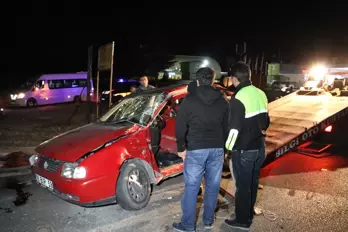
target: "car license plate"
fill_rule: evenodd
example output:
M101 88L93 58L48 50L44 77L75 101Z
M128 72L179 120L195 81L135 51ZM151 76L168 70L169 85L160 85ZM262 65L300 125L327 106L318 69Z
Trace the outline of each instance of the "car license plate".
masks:
M105 98L101 98L101 100L105 100Z
M48 179L41 176L37 174L36 175L36 181L42 186L46 188L47 188L52 191L53 189L53 182L49 180Z

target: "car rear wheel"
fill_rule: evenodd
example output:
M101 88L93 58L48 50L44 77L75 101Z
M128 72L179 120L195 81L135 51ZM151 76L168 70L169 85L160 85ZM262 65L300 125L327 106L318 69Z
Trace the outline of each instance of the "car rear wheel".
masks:
M76 103L80 101L80 96L74 96L73 102Z
M117 182L116 194L117 202L123 209L128 210L137 210L141 209L145 207L149 201L151 194L151 185L149 176L145 168L140 164L134 162L130 162L125 164L122 168Z

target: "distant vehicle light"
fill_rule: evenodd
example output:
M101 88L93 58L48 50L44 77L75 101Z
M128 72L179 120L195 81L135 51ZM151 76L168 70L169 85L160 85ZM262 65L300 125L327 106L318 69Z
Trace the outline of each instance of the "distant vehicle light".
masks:
M324 131L328 133L331 133L333 128L333 126L332 125L328 125L330 126L326 127Z
M315 80L323 80L325 75L326 75L328 70L325 66L321 65L316 65L318 66L315 66L310 70L309 75L315 78Z
M201 65L200 67L207 67L209 65L209 61L208 60L204 60Z
M119 79L118 82L123 83L125 81L123 79Z

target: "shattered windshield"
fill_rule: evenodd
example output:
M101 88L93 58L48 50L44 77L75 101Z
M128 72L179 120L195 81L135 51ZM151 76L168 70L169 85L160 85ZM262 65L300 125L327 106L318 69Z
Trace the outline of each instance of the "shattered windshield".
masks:
M126 98L118 104L113 107L103 116L100 119L101 122L110 123L115 123L123 121L126 121L144 126L146 126L154 113L158 107L166 98L166 94L162 93L152 93L150 94L140 95L136 95L133 97Z

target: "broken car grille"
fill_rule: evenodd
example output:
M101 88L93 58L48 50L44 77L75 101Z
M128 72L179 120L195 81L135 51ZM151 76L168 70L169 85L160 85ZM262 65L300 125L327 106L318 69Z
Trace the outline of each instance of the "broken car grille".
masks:
M44 169L48 171L55 172L57 172L61 166L64 162L62 161L52 159L44 156L40 156L39 161L39 167Z

